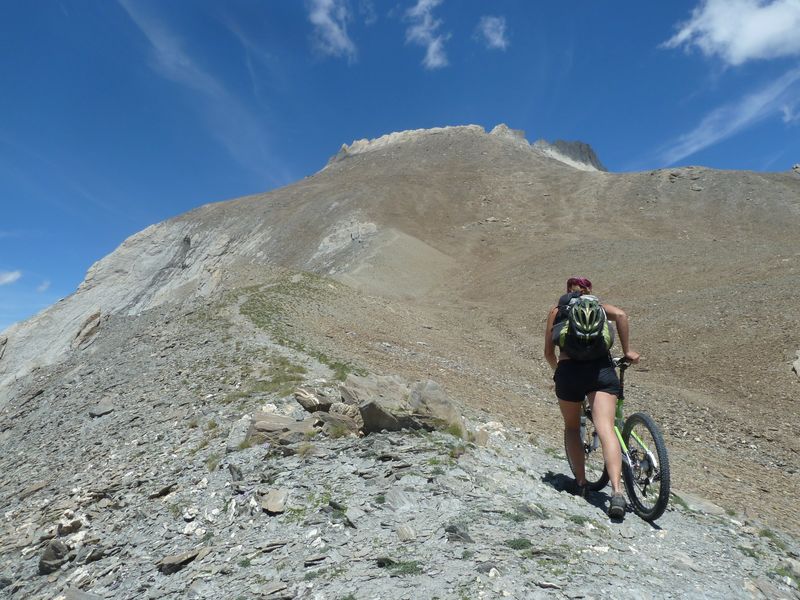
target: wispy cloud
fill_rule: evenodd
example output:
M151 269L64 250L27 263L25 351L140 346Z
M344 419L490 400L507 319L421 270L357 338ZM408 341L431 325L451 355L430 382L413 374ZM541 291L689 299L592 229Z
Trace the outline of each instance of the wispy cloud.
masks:
M450 34L437 33L443 22L433 17L432 12L444 0L418 0L416 5L407 11L406 17L412 22L406 32L406 41L426 47L426 54L423 60L423 65L428 69L434 69L441 68L449 64L444 48L445 42L450 38Z
M793 123L800 122L800 112L797 105L793 106L788 104L781 106L780 110L781 110L783 122L787 124Z
M370 26L377 22L378 18L376 10L374 4L372 0L360 0L359 5L359 13L362 15L365 25Z
M17 270L18 271L0 271L0 286L14 283L19 280L22 275L21 271Z
M506 31L506 21L505 17L499 16L482 16L480 19L476 29L476 37L486 45L487 49L496 49L505 50L509 44Z
M347 22L350 17L347 5L344 0L310 0L308 18L314 26L313 41L315 47L321 54L337 57L344 57L351 63L357 59L357 53L356 47L347 32Z
M215 78L197 66L194 62L182 48L179 38L162 22L155 16L142 10L141 5L131 0L119 0L121 5L150 43L154 51L155 59L154 67L162 76L208 95L217 97L225 95L224 89Z
M144 10L141 4L130 0L119 0L120 4L150 43L153 51L153 69L163 77L198 93L201 113L207 124L209 131L241 166L277 185L287 184L291 180L286 169L281 168L267 150L264 141L265 134L263 124L240 98L230 92L220 80L196 63L183 48L178 36L153 14Z
M777 58L800 54L800 0L702 0L701 4L693 10L690 19L678 27L678 32L662 45L669 48L683 47L687 49L697 47L705 56L717 56L728 65L737 66L751 60Z
M36 291L39 293L43 293L47 291L50 287L51 283L49 280L44 280L37 286Z
M687 133L682 134L659 151L659 162L665 165L671 165L703 149L719 142L769 117L782 114L785 120L787 115L794 115L800 106L800 67L789 71L771 83L735 102L718 107L705 116L697 127Z
M223 13L220 18L222 23L239 43L243 48L245 55L245 64L250 80L251 88L254 96L265 110L269 110L268 96L263 88L287 90L289 86L286 75L281 67L279 59L265 48L261 40L247 31L248 28L241 25L231 16ZM262 75L263 71L266 76Z

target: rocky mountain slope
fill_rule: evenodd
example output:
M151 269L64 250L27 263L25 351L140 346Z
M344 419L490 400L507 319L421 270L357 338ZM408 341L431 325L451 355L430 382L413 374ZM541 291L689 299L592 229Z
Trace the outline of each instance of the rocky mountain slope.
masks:
M82 589L103 597L177 597L187 590L203 598L234 588L238 597L374 597L382 582L398 582L385 597L413 597L419 587L445 599L507 592L515 597L598 595L588 578L602 565L607 587L630 597L716 593L720 596L795 596L798 516L784 504L798 491L797 376L790 368L800 341L798 317L785 304L798 282L800 178L794 173L723 172L697 167L628 174L606 173L590 148L527 143L516 131L471 126L404 132L347 146L319 173L278 191L202 207L142 231L93 267L76 293L36 317L0 333L0 434L4 523L0 579L11 598L49 597ZM713 500L712 516L683 507L677 499L656 531L630 514L623 525L609 523L602 510L604 494L587 504L563 493L560 419L541 352L544 318L568 275L588 275L603 299L627 309L643 363L629 373L627 412L650 411L665 430L678 496ZM464 410L472 427L502 423L486 446L465 445L446 434L316 438L292 443L288 458L260 445L225 451L241 417L271 404L292 416L299 408L290 397L293 386L325 379L328 387L351 371L436 380ZM72 557L50 575L38 575L37 563L59 529ZM272 488L288 490L290 512L268 516L259 504ZM165 575L155 562L201 548L184 570ZM419 518L414 539L401 539L397 525ZM629 568L652 574L630 589ZM474 548L457 539L465 522ZM397 448L397 457L383 461L384 448ZM724 557L715 567L702 556Z

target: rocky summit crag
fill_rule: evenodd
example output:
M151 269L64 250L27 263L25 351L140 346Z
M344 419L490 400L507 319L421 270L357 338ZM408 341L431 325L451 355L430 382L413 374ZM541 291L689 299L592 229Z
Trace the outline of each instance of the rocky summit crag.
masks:
M779 310L799 282L800 176L788 173L722 172L696 167L626 174L607 173L590 147L579 144L529 144L518 131L470 126L403 132L346 146L322 171L282 190L200 208L140 232L94 266L76 293L31 319L0 333L0 594L12 598L274 598L797 597L800 519L790 503L799 491L795 362L800 328L794 310ZM628 310L643 363L628 372L627 413L645 409L661 424L669 447L675 493L668 512L653 527L629 513L621 523L606 518L607 492L582 499L569 495L560 419L541 351L544 318L568 275L589 275L601 297Z

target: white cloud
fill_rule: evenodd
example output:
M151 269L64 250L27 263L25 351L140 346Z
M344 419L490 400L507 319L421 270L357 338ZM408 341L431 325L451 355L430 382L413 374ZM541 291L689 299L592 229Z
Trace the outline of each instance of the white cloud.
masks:
M506 21L505 17L489 16L482 16L479 21L476 32L476 34L486 45L487 49L498 49L505 50L509 44L506 32Z
M428 69L434 69L443 67L449 64L444 48L444 43L450 38L449 34L436 33L442 24L441 19L434 19L432 12L443 0L418 0L416 5L407 11L406 17L412 22L406 32L406 41L426 47L426 54L422 64Z
M787 104L782 106L781 105L782 118L784 123L788 124L798 122L800 122L800 110L798 110L798 106L794 106Z
M735 134L770 116L783 115L794 115L800 106L800 68L794 68L769 84L735 102L716 108L703 118L699 125L689 132L680 136L660 151L659 156L663 164L670 165Z
M339 57L346 57L350 63L355 60L357 55L356 47L348 35L346 25L349 18L348 8L343 0L311 0L309 7L309 19L314 26L314 43L317 49L324 54Z
M51 283L49 280L44 280L38 287L37 285L36 291L39 293L43 293L47 291L50 287Z
M702 0L701 4L692 11L691 18L679 26L678 32L663 45L669 48L683 47L687 49L696 46L705 56L719 56L727 65L737 66L751 60L777 58L800 54L800 0Z
M6 271L0 271L0 285L6 285L11 284L19 280L22 274L20 270L8 272Z
M156 61L154 67L165 77L211 96L218 96L224 94L224 90L214 77L199 68L182 48L179 38L175 35L160 20L140 9L141 5L131 0L119 0L121 5L151 44L155 53Z

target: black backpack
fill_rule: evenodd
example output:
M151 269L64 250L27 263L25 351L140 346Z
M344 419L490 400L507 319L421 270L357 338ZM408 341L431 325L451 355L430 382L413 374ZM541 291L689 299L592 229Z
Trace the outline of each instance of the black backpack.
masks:
M559 299L558 312L555 319L552 332L552 342L573 359L581 361L591 360L607 356L614 342L614 331L601 307L602 317L601 330L600 334L588 341L582 339L575 333L573 324L570 318L570 311L578 303L581 296L581 292L573 292L564 295Z

